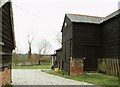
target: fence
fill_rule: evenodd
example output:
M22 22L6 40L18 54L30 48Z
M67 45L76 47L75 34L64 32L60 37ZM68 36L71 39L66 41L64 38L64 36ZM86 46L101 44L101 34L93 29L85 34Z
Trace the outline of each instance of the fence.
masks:
M120 59L119 58L117 59L103 59L100 61L99 62L99 71L103 72L110 75L120 76L120 62L119 64Z

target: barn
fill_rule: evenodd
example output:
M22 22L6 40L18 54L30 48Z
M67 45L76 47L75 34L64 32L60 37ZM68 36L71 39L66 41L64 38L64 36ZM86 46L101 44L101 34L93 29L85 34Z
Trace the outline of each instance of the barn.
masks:
M107 63L106 61L110 61L113 60L116 62L115 65L117 67L114 73L116 73L117 74L119 70L118 64L120 56L120 47L119 43L120 39L119 37L120 33L119 29L120 25L119 23L120 17L119 12L120 14L120 10L117 11L111 14L106 17L99 17L86 15L74 14L65 14L64 20L61 32L62 32L62 52L63 70L69 74L82 74L86 71L98 71L98 69L102 70L104 68L100 66L102 66L104 61L104 67L106 67L107 68L102 71L106 72L111 70L108 70L108 65L112 65Z
M56 60L57 66L59 69L63 69L63 67L62 62L63 64L62 59L62 48L60 48L56 50Z
M116 76L120 75L120 61L119 63L120 59L120 9L118 9L118 10L105 17L102 23L100 25L102 26L101 30L102 28L102 54L100 59L99 60L99 67L97 68L101 68L99 69L110 75L116 75Z
M96 57L100 55L98 51L96 50L101 48L101 43L100 39L101 33L100 25L99 25L103 18L101 17L88 16L84 15L70 14L66 14L62 29L62 43L63 58L62 56L64 63L64 70L69 72L68 73L68 74L72 74L77 73L75 74L83 73L83 67L85 71L86 70L96 70L97 68L98 63L96 62L98 61Z
M59 68L61 71L63 69L63 65L62 56L62 48L58 48L60 49L55 50L53 55L51 55L52 57L52 68L54 69L55 68Z
M5 0L1 0L0 7L0 85L10 84L12 81L11 77L11 73L12 57L12 50L15 49L15 40L14 33L13 20L12 5L12 4L9 0L3 1Z

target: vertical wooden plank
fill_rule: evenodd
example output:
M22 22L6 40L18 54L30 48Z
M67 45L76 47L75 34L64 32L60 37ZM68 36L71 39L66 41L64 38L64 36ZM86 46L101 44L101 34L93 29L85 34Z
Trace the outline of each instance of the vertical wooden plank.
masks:
M114 70L113 59L110 59L111 63L111 67L112 73L111 72L112 76L114 74Z
M108 75L109 73L109 69L108 60L106 59L102 60L105 62L106 66L106 71L105 71Z
M119 75L120 73L120 68L119 63L119 59L117 59L117 64L116 62L117 66L117 75Z
M110 74L112 74L112 70L111 61L109 58L108 62L110 67Z
M117 77L117 59L114 59L115 63L115 74Z
M114 73L114 68L113 59L111 59L111 63L112 71L112 76Z
M116 59L114 59L114 68L115 70L114 73L116 77Z
M114 61L114 74L116 77L116 59L112 60Z
M105 73L110 74L111 74L111 69L110 71L111 67L110 64L109 59L105 59L106 61L107 72Z

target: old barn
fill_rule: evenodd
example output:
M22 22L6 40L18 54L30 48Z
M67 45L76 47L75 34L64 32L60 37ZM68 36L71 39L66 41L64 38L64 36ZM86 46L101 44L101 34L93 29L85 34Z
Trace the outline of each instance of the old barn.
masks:
M111 14L106 17L98 17L85 15L73 14L65 14L65 16L62 28L62 52L63 70L67 72L69 74L81 74L85 72L83 71L96 71L99 69L105 71L103 72L107 72L110 71L111 74L111 70L107 68L109 68L109 65L113 64L111 68L115 75L116 74L118 74L119 70L118 64L119 64L120 50L120 39L119 37L120 33L119 29L120 25L119 19L120 21L120 10L117 11ZM103 69L103 61L104 63L104 68L106 69ZM116 70L113 71L113 68L114 69ZM113 62L114 61L114 63L110 63ZM111 61L112 59L113 61Z
M15 47L14 31L13 24L13 19L12 6L11 2L8 0L6 2L3 0L2 2L1 0L0 7L0 85L3 85L11 83L12 79L11 78L11 73L12 57L12 51Z
M60 48L56 50L56 60L57 66L59 69L63 69L62 58L62 48Z

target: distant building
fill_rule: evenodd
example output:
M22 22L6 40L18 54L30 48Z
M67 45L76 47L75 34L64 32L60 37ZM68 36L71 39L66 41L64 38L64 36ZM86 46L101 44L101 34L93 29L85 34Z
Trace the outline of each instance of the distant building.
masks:
M0 4L0 85L10 84L12 82L11 73L12 57L12 50L15 49L15 42L14 31L13 20L13 16L12 5L10 1L8 0L4 1L6 0L1 0L2 2Z
M111 69L109 68L111 61L112 58L117 63L112 65L113 67L111 68L117 67L115 71L112 71L116 74L120 73L119 72L119 65L115 65L120 63L118 63L120 56L120 20L120 10L117 10L117 11L111 14L104 18L105 17L99 17L83 15L75 14L65 14L65 16L62 28L62 52L63 70L69 74L82 74L86 71L96 71L99 69L103 70L102 69L103 67L99 66L105 61L105 66L104 66L106 69L102 71L111 73ZM107 61L109 61L109 63L106 62ZM102 60L106 60L104 61ZM109 65L106 65L107 64Z
M52 64L53 68L56 68L63 69L63 65L62 56L62 48L60 48L54 51L56 52L52 55L51 54L52 58Z
M56 51L56 60L57 66L59 69L63 69L63 65L62 56L62 48L61 48L57 50Z

